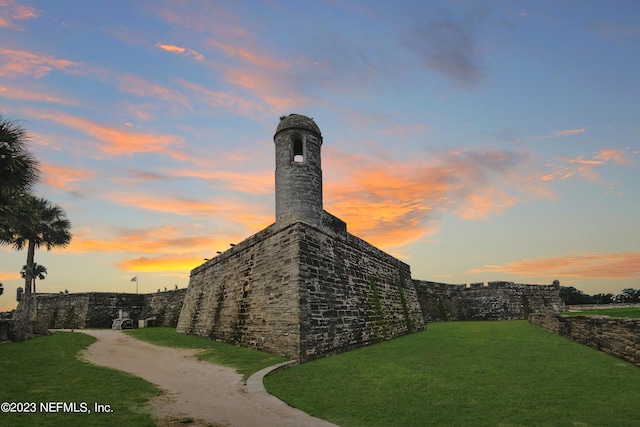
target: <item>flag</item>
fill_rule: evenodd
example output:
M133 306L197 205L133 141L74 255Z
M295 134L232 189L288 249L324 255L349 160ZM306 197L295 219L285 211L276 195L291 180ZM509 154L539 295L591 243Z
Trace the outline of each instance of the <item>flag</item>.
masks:
M130 279L132 280L129 281L133 282L137 282L138 277L136 276Z

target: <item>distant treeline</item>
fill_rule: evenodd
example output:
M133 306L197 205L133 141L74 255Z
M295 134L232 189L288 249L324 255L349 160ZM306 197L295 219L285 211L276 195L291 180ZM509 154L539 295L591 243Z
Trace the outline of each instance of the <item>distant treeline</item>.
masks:
M573 287L560 287L560 298L564 301L566 305L595 304L628 303L640 303L640 289L628 288L623 289L620 293L616 295L611 293L598 293L593 295L589 295Z

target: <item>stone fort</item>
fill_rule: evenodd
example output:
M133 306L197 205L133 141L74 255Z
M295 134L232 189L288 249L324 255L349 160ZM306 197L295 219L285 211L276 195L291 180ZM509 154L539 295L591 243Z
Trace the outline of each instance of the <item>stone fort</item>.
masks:
M177 332L253 347L303 361L347 350L423 329L426 321L435 318L459 319L484 318L525 318L528 311L547 306L560 307L559 286L533 287L497 282L490 285L492 297L486 296L490 301L477 304L462 302L478 301L481 297L466 299L475 289L412 280L410 266L348 232L346 223L323 209L323 188L321 154L323 139L320 129L312 119L298 114L282 116L274 134L275 151L275 223L193 270L177 325Z
M410 266L348 232L346 223L324 210L321 159L322 134L315 122L308 117L294 114L282 117L274 135L275 151L275 223L192 270L188 288L154 294L91 293L38 295L38 316L51 328L70 327L110 327L119 310L126 310L134 320L151 319L158 325L177 327L178 332L250 347L304 361L344 351L424 329L426 323L431 321L525 319L530 313L551 310L557 312L565 309L559 294L559 282L549 285L534 285L499 282L453 285L412 279Z

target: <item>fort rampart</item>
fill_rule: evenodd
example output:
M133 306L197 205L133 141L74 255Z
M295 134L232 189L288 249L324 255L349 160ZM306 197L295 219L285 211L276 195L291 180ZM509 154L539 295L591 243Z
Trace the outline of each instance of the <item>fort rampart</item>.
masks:
M548 312L546 313L534 313L529 316L529 321L534 325L555 333L632 363L640 367L640 319L634 318L622 318L602 316L585 316L581 315L571 316Z
M136 325L138 320L151 318L158 326L175 326L181 309L186 289L176 290L146 294L95 292L62 294L38 294L36 298L38 319L42 321L51 329L86 328L110 328L114 319L118 318L121 310L127 313L129 318L133 319Z
M414 280L416 290L425 322L457 320L505 320L526 319L530 313L548 310L559 312L565 311L565 305L559 295L560 284L556 283L549 285L518 284L512 282L498 281L485 283L478 283L457 285L418 280Z
M328 216L322 228L299 222L282 227L269 227L192 271L190 284L177 328L178 332L250 346L301 360L307 360L404 334L425 327L408 266L347 232L335 217Z

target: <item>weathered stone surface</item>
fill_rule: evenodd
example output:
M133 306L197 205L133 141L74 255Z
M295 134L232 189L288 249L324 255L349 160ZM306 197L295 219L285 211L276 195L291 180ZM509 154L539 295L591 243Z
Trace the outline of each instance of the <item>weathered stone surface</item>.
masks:
M469 286L447 284L418 280L414 280L415 285L425 321L468 320L502 320L525 319L531 312L550 310L557 312L565 311L565 306L559 295L559 284L545 285L519 284L511 282L488 282L487 287L482 283L474 283Z
M175 326L180 312L186 289L181 289L150 294L108 293L95 292L64 294L37 294L37 307L38 319L46 324L50 329L69 328L110 328L114 319L118 317L120 309L128 313L130 318L137 324L138 319L143 319L153 317L157 318L156 325L161 326Z
M640 367L640 319L634 318L621 318L602 316L564 316L557 313L548 312L544 313L534 313L529 316L530 323L554 333L561 335L634 364Z
M423 328L424 324L408 266L356 237L344 232L336 233L334 228L318 228L302 222L296 222L284 228L269 227L192 271L191 279L177 328L178 332L240 344L302 360L307 360L364 345Z

